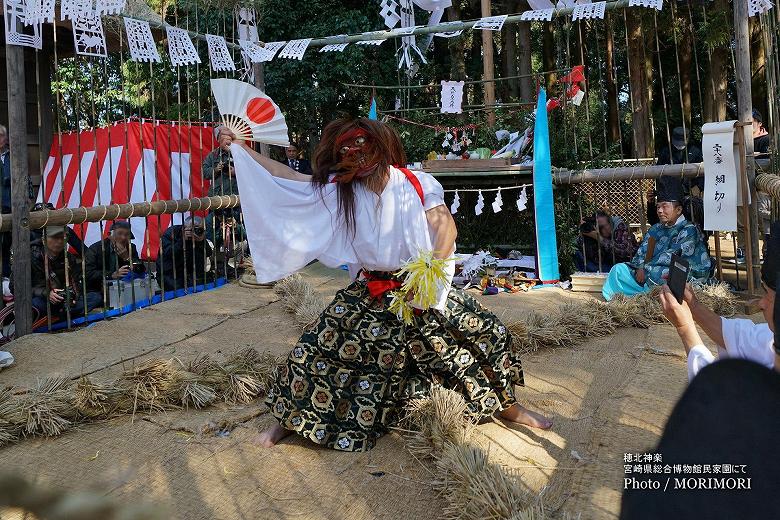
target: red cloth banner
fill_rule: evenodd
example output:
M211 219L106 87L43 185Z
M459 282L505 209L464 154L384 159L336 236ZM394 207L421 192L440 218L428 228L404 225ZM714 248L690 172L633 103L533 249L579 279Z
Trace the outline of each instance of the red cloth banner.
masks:
M216 147L212 126L197 126L147 122L115 123L109 127L55 135L49 157L44 170L38 201L50 202L57 208L70 208L138 202L195 198L207 196L209 181L202 177L201 165L208 153ZM171 224L180 224L185 217L181 214L130 218L135 245L144 260L156 260L161 236ZM75 225L74 230L88 246L108 236L111 221L100 223L87 223Z

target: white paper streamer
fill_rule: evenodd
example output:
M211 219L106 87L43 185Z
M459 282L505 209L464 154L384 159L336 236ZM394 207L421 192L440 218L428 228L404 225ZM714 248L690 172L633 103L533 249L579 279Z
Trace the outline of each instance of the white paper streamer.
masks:
M259 40L256 18L256 11L252 8L241 7L236 9L235 16L237 31L237 38L240 40L246 40L252 42L258 42Z
M73 29L74 46L77 54L100 57L106 57L107 53L106 42L102 22L100 15L94 12L90 13L79 12L75 15L72 21Z
M360 45L365 45L378 46L382 44L386 40L380 39L378 40L363 40L355 42L355 44Z
M606 1L583 4L577 4L573 7L572 20L575 21L585 19L604 19L605 13Z
M25 25L41 24L45 22L49 23L53 23L55 18L55 0L27 0L24 4L24 21Z
M434 36L438 37L447 38L451 38L459 36L464 32L461 30L455 30L457 31L438 33L434 33Z
M547 9L526 11L521 14L521 19L527 21L551 21L554 13L555 8L551 8Z
M32 34L29 34L17 31L18 23L24 23L25 17L25 8L22 0L4 0L4 21L5 27L6 43L10 45L24 46L38 49L42 49L42 37L41 33L42 27L42 22L31 24L32 28Z
M60 20L62 21L75 18L80 13L90 13L94 11L92 0L62 0L60 8Z
M326 45L321 48L319 52L321 53L326 52L343 52L350 43L342 43L340 44L332 44Z
M773 6L771 0L748 0L748 12L750 17L762 14L768 12Z
M380 4L380 15L389 29L393 29L401 19L398 13L399 4L393 0L383 0Z
M124 17L124 22L131 59L138 62L156 62L160 63L162 61L148 23L147 21Z
M186 30L170 26L166 26L166 32L168 41L169 55L173 66L180 66L189 65L201 62L196 49Z
M518 211L523 212L527 207L527 203L528 201L527 196L526 187L523 187L516 202Z
M481 215L484 207L484 199L481 189L478 194L478 199L475 208L475 214L477 215Z
M456 189L454 199L450 209L451 214L456 214L459 208L460 204L460 200L458 191Z
M501 192L501 188L499 188L497 192L496 198L492 204L492 208L494 212L494 213L498 213L502 210L503 202Z
M212 70L217 71L235 71L236 68L231 56L224 37L217 35L206 34L206 36L208 47L209 58Z
M484 17L477 21L472 28L475 30L482 29L486 30L499 31L501 30L508 15L499 15L501 16Z
M126 5L126 0L96 0L96 5L95 9L98 14L105 15L117 15L121 13L124 9Z
M551 0L528 0L529 5L532 10L545 10L554 8L555 6Z
M663 0L629 0L629 7L639 7L654 8L659 11L662 10L663 4Z
M279 58L284 58L302 60L303 57L312 39L310 37L305 39L293 40L289 41L278 55Z

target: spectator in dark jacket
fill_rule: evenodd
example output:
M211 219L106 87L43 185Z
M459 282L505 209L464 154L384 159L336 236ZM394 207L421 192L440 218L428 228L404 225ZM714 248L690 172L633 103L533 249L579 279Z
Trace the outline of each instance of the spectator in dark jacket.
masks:
M203 283L205 279L207 261L213 250L206 238L203 218L197 217L186 217L184 224L170 227L162 236L160 251L158 255L157 264L158 281L165 292L182 289ZM193 281L193 273L196 279Z
M53 317L64 319L69 308L71 319L75 319L94 309L100 305L102 298L99 293L88 291L85 297L81 281L81 273L80 264L77 258L65 251L65 228L61 226L47 226L44 240L31 244L31 257L30 264L32 283L32 305L41 317L47 314L47 303Z
M103 281L120 280L130 273L143 274L146 270L139 257L136 247L131 241L134 237L128 221L115 221L111 227L109 237L90 246L86 256L86 274L88 290L103 293Z
M295 143L291 142L288 146L285 151L287 158L285 162L289 167L298 172L304 174L309 175L313 174L311 163L307 160L300 158L300 153L298 145Z
M83 242L71 227L65 226L65 232L67 240L67 245L70 252L80 259L83 255L85 247ZM55 210L53 204L49 203L41 203L39 202L34 205L31 211ZM32 243L41 241L43 234L43 229L34 229L36 230L31 230L30 241Z

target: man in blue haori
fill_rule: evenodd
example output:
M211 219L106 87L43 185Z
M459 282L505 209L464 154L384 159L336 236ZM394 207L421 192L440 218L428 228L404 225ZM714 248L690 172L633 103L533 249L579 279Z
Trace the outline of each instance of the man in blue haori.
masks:
M702 282L708 280L711 269L711 260L702 234L692 222L687 221L683 215L682 200L682 190L679 183L670 182L659 192L656 205L659 223L652 226L646 234L638 251L630 262L617 264L611 269L602 291L604 298L609 301L616 293L628 296L649 292L653 287L665 284L673 253L677 254L689 262L691 279Z

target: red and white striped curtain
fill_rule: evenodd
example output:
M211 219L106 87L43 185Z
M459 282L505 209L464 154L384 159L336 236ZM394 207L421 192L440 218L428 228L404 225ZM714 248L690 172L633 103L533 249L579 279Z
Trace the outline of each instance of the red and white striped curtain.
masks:
M126 122L99 129L55 135L37 200L51 203L57 208L71 208L162 200L172 200L203 197L208 193L209 180L202 177L201 166L204 159L216 145L212 126L195 126L153 122ZM160 236L171 224L180 224L185 216L177 214L134 218L130 219L135 244L142 258L148 260L156 260ZM87 247L108 235L111 222L100 223L96 222L73 226Z

